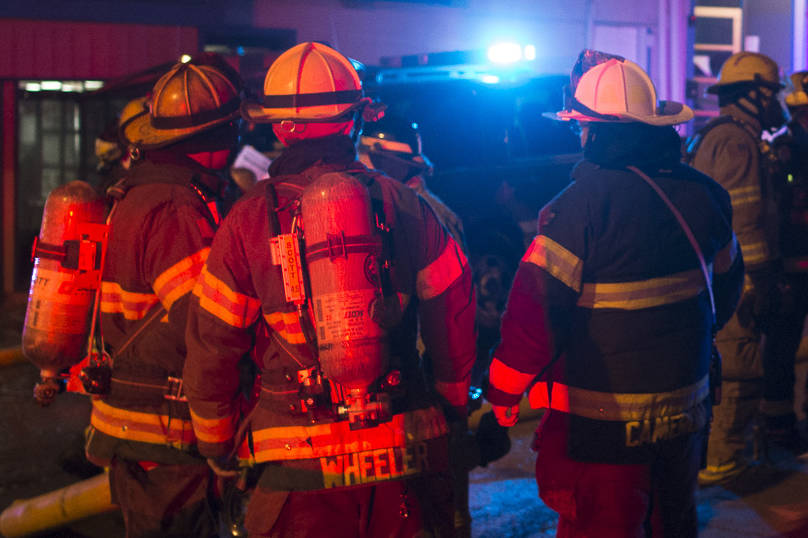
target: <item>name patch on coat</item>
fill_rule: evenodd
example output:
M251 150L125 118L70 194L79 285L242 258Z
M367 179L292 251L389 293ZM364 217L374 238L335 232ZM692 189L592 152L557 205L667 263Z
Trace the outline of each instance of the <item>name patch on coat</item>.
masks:
M382 448L354 453L320 458L325 488L357 485L399 478L432 470L428 453L428 442L421 442L402 447Z
M706 418L702 406L697 406L692 409L680 414L639 421L630 421L625 423L625 442L627 447L634 447L666 440L698 431L705 426Z

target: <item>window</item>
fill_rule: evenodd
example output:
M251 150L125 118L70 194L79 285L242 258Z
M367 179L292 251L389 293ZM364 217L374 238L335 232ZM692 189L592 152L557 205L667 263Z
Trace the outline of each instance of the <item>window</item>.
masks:
M694 77L692 81L695 93L694 106L696 117L693 123L693 129L698 130L712 118L719 115L717 97L706 93L707 88L717 82L718 73L725 60L742 49L742 8L735 7L695 6L694 13L696 20L695 26L694 63Z
M16 234L17 255L15 289L26 289L31 272L30 251L34 237L38 235L44 207L48 195L54 188L78 178L94 185L99 181L94 150L95 140L126 102L86 97L85 90L100 88L100 81L20 81L18 103L17 189L16 210Z

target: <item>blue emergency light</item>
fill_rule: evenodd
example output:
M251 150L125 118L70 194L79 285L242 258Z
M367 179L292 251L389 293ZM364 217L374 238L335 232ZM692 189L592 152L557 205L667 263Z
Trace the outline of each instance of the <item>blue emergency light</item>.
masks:
M523 60L528 61L535 60L536 56L535 45L529 44L524 46L516 42L505 41L495 43L490 46L487 51L487 57L490 62L498 64L513 64Z

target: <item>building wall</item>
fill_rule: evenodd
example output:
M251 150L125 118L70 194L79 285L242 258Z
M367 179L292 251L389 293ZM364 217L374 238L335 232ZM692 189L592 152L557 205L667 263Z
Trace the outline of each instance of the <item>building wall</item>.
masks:
M174 26L31 20L19 19L0 19L0 50L5 51L0 56L0 78L33 79L105 79L123 76L159 64L174 61L183 53L195 53L199 48L197 28L185 26Z
M587 45L594 24L605 23L611 25L621 24L654 29L657 23L656 3L633 0L545 0L541 2L522 0L504 2L493 0L467 0L457 7L399 2L345 2L338 0L309 0L304 8L296 0L255 0L253 21L257 26L282 26L296 29L299 41L314 40L327 42L349 55L369 64L378 63L381 57L423 53L485 48L493 40L511 39L536 45L539 72L559 73L568 71L580 50Z
M755 35L760 37L760 52L769 56L776 61L786 75L792 71L792 37L793 33L792 12L792 0L746 0L743 5L744 28L743 32L745 36Z

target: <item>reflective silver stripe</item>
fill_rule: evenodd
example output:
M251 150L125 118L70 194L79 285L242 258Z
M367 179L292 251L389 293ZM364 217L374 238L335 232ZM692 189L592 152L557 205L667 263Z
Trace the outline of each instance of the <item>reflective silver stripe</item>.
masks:
M461 277L464 271L469 266L465 255L456 243L453 238L449 237L443 251L437 259L417 273L416 287L418 297L422 300L428 300L441 294L452 284Z
M727 245L720 250L716 255L714 264L715 268L715 273L718 274L726 273L730 268L737 258L739 246L735 234L733 233L731 238Z
M643 309L677 302L692 298L699 294L705 287L704 278L700 270L691 270L663 277L639 281L615 283L584 283L577 305L584 308L609 308L631 310Z
M533 408L549 408L596 420L611 421L639 421L681 414L701 402L708 396L709 390L708 377L704 376L701 380L691 385L669 392L653 393L613 393L596 391L574 387L555 382L552 383L548 400L547 382L539 382L530 389L529 400Z
M544 235L537 235L534 239L521 261L525 263L531 263L545 270L551 275L576 292L580 291L583 266L583 262L580 258L552 239Z

